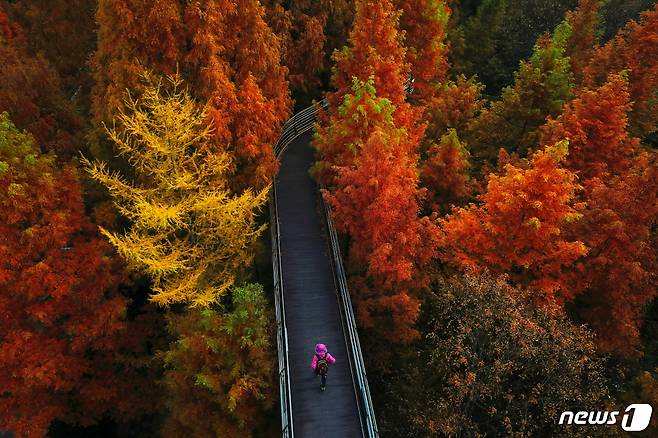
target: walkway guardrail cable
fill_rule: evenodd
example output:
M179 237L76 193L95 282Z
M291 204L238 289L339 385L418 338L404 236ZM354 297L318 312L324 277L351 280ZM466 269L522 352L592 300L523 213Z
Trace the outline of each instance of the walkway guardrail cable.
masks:
M282 133L274 146L275 155L278 157L287 146L299 136L313 128L317 120L317 116L321 110L326 110L329 105L327 99L322 99L322 100L293 115L283 126Z
M275 303L275 313L277 329L277 341L279 373L279 387L281 410L281 425L283 438L294 438L292 399L288 346L287 326L285 316L285 306L283 280L281 264L280 238L277 206L276 184L272 184L270 196L270 227L272 246L272 255ZM273 148L278 158L289 144L302 134L313 128L319 111L328 107L328 102L324 98L322 101L295 114L283 125L282 133Z
M291 117L283 126L281 135L273 147L276 156L278 157L285 148L300 135L312 129L317 121L317 116L321 110L327 110L329 107L329 101L325 98L300 111ZM414 79L410 76L404 84L404 89L407 94L411 94L413 90Z
M275 313L277 329L277 338L280 398L281 412L282 438L294 438L294 432L292 424L292 395L290 385L287 327L285 313L285 302L283 296L283 282L281 264L280 239L277 206L276 187L273 183L270 196L270 226L272 242L272 253L275 307Z
M347 333L347 340L354 370L353 375L357 392L357 398L364 435L369 438L374 438L379 436L373 404L371 398L364 362L356 325L356 321L349 292L340 249L337 233L333 224L331 207L323 200L323 204L330 243L337 285Z
M330 206L323 202L326 223L329 234L332 258L343 316L345 320L348 353L352 357L350 361L364 436L368 438L375 438L379 436L357 329L356 322L343 265L337 234L333 224ZM277 343L279 363L279 379L281 410L282 434L283 438L294 438L292 399L290 383L290 371L288 353L288 340L285 313L284 287L282 277L279 228L276 197L276 184L272 184L270 200L270 227L272 243L272 253L277 330ZM289 144L301 135L314 128L319 112L328 109L329 103L326 98L301 111L291 117L283 126L281 135L273 147L277 159ZM410 94L413 90L414 79L410 76L404 85L405 93Z

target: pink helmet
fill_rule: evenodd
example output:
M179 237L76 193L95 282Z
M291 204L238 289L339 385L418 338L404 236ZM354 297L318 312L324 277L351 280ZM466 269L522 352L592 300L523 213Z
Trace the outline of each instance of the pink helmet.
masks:
M316 354L323 354L327 352L327 348L325 344L319 343L317 345L316 343L315 350Z

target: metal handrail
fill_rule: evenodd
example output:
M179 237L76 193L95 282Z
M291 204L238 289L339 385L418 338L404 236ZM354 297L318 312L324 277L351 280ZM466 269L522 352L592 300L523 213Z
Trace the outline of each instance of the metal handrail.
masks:
M342 313L345 320L348 352L350 360L353 381L357 395L357 402L364 435L368 438L375 438L379 436L372 402L354 314L336 231L333 225L330 206L323 202L326 223L329 234L332 258ZM270 200L270 227L272 242L272 252L277 330L277 342L279 362L279 380L281 407L282 437L287 438L294 438L292 399L290 384L290 369L289 364L287 327L285 319L285 301L283 295L284 290L282 276L279 227L276 197L276 184L272 184ZM283 126L282 133L273 147L276 157L280 157L285 148L297 138L312 129L317 121L317 117L321 110L327 110L330 104L326 98L294 114ZM409 94L413 91L414 78L410 76L404 84L405 91Z
M292 395L290 383L289 351L285 308L284 289L281 262L281 256L277 198L276 191L276 184L272 184L270 199L270 228L272 244L272 255L275 303L275 311L277 327L277 342L279 369L279 386L281 409L282 438L294 438ZM328 103L324 100L295 114L283 126L282 133L273 147L277 159L288 145L302 134L313 128L319 111L327 107Z
M281 135L273 147L276 156L278 157L287 146L299 136L313 128L317 120L317 116L321 110L327 110L329 107L329 101L325 98L300 111L294 115L283 125ZM411 94L413 90L414 78L411 75L404 83L404 89L407 94Z
M370 393L365 366L356 325L356 321L349 291L336 230L333 224L331 207L323 200L323 205L331 249L334 272L345 323L344 327L347 331L347 340L349 344L352 362L354 383L357 390L357 400L364 436L374 438L379 436L374 409Z
M285 301L283 297L283 281L281 264L280 241L279 227L277 206L276 185L273 184L270 194L270 225L272 244L272 253L275 307L275 313L277 325L277 339L279 374L280 401L281 409L282 438L294 438L294 430L292 424L292 396L290 384L288 338L285 311Z
M321 110L325 110L328 108L329 104L326 98L300 111L291 117L283 126L282 134L273 146L275 154L278 157L287 146L299 136L313 128L317 120L317 116Z

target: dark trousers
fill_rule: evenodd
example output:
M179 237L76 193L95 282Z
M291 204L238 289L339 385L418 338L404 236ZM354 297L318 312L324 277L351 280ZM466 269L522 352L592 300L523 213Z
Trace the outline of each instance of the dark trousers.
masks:
M324 387L326 386L327 374L320 374L318 370L316 368L315 373L315 374L321 377L321 386Z

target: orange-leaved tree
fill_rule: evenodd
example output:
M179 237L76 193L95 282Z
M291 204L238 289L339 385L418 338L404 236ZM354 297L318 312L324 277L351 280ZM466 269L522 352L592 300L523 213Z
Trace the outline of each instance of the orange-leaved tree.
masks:
M318 179L330 188L326 198L335 209L337 228L351 237L349 260L350 282L355 292L358 317L363 326L376 329L380 339L406 341L418 335L413 326L419 311L419 301L412 295L426 283L422 268L433 257L434 245L421 246L419 242L431 242L435 227L427 218L418 219L419 207L424 192L418 188L417 149L425 126L418 124L420 112L407 103L404 82L408 79L409 68L399 26L400 12L396 11L391 1L377 2L363 0L356 2L356 13L349 40L350 46L334 54L336 64L332 79L337 91L329 96L332 108L324 126L320 127L314 143L320 154L316 172Z
M590 249L588 255L581 262L584 268L575 279L573 287L585 291L577 310L584 320L595 330L600 348L604 351L620 355L635 355L640 352L639 337L645 307L658 293L655 286L658 278L658 266L655 239L655 231L658 215L658 164L656 154L647 152L632 160L627 170L606 180L595 178L584 183L587 198L582 220L574 223L568 234L582 240Z
M352 86L352 92L343 96L340 106L328 116L326 125L317 126L313 144L318 152L318 160L314 167L314 173L319 182L329 186L333 185L336 172L334 167L340 165L350 165L354 160L357 154L357 142L369 136L377 125L393 123L393 115L395 108L389 99L378 96L374 86L374 79L370 78L366 83L354 78ZM406 146L411 146L415 143L411 142Z
M348 120L356 107L379 108L386 111L386 117L369 121L371 125L350 139L350 144L341 143L350 150L351 158L334 166L334 178L325 197L334 210L337 230L350 236L348 269L359 320L363 327L372 328L384 339L395 341L407 341L418 335L413 326L421 305L414 294L427 285L426 267L435 254L437 227L427 217L419 218L420 204L424 195L423 190L418 188L417 154L412 152L417 146L418 138L402 127L398 127L391 115L392 109L389 100L376 97L372 83L365 84L355 81L354 92L370 104L359 103L353 95L345 95L344 103L337 111Z
M122 109L125 90L140 90L139 76L146 70L167 75L177 73L188 82L192 96L207 104L217 149L230 152L235 158L232 165L237 177L232 180L232 189L240 191L249 187L260 189L266 186L278 167L271 147L278 136L280 127L290 113L290 100L285 68L281 64L280 42L264 20L265 9L255 0L227 1L223 0L179 2L169 0L148 5L120 0L101 0L96 17L99 23L99 48L93 62L96 82L92 99L95 127L100 131L102 122L107 123ZM107 144L95 151L100 158L110 159Z
M328 117L322 117L315 144L320 153L317 175L321 183L330 184L332 179L332 165L348 165L354 154L353 142L359 138L364 139L378 120L394 118L396 126L407 128L409 135L419 139L425 126L418 123L420 112L407 103L404 82L408 79L409 65L405 58L405 50L402 46L402 37L399 27L400 12L395 10L391 1L376 2L361 0L356 3L356 14L349 40L349 46L334 54L335 64L332 80L337 92L327 95L331 106ZM410 141L405 144L413 146L407 153L416 153L417 141ZM364 100L363 107L359 100Z
M543 129L542 143L549 144L568 137L570 144L570 154L564 165L578 174L584 187L582 198L586 205L583 219L567 229L567 235L583 241L589 248L589 254L578 263L585 267L574 280L573 288L584 292L577 310L581 316L596 331L600 347L606 351L627 354L637 354L642 307L655 296L655 288L650 287L656 276L656 257L651 230L655 225L657 209L656 194L657 188L655 152L639 153L639 139L631 137L627 130L629 113L631 108L626 74L611 74L607 82L594 90L582 89L558 119L550 121Z
M414 88L414 96L421 105L427 104L437 91L438 85L446 81L449 67L448 54L448 46L446 40L451 11L447 0L398 0L397 3L402 12L400 27L405 33L406 56L411 68L411 73L415 79Z
M241 0L234 2L223 0L215 0L208 2L195 1L189 3L185 9L184 14L189 49L184 58L184 64L190 72L188 80L193 94L208 102L209 110L219 147L226 147L235 159L234 164L237 177L231 183L233 190L243 190L249 187L261 189L268 185L278 166L272 147L280 132L280 127L290 113L290 97L286 79L287 69L281 65L280 42L264 20L265 9L255 0Z
M364 82L374 77L374 86L379 97L386 98L392 102L397 112L403 112L407 105L405 101L404 82L408 79L410 67L406 59L406 51L403 46L403 38L399 25L401 12L396 10L391 0L376 1L368 0L356 0L356 13L349 39L350 44L334 54L335 65L332 80L337 92L329 95L333 106L339 105L344 95L350 92L354 76Z
M567 41L566 52L570 59L572 71L574 75L575 84L580 84L583 79L584 69L588 64L598 44L599 35L601 31L600 27L601 23L601 10L605 3L605 0L579 0L577 8L566 13L566 19L572 29L572 33Z
M123 315L126 302L116 291L121 278L118 262L110 254L110 248L100 237L85 215L81 185L74 169L70 165L59 170L52 155L41 154L32 137L17 130L5 113L0 113L0 233L3 237L0 247L0 309L2 320L0 327L0 383L3 389L0 398L0 429L13 431L17 436L38 437L45 436L49 423L56 419L84 425L92 423L123 398L132 396L121 392L122 381L113 369L119 336L124 329Z
M562 115L554 120L550 120L542 129L542 145L550 145L562 139L569 139L569 154L564 163L566 167L576 172L582 180L619 173L630 166L631 158L637 149L639 140L631 137L627 131L628 123L628 114L632 107L629 94L626 76L622 74L610 75L607 82L600 87L592 90L584 89L578 93L577 98L567 104Z
M507 274L512 283L535 290L537 294L533 298L536 304L553 308L558 308L575 297L570 278L572 264L587 252L583 242L565 237L565 226L581 217L580 206L576 202L577 183L575 173L561 167L568 152L568 143L564 141L535 152L527 168L506 164L503 175L489 174L486 192L478 197L479 203L465 208L459 208L440 222L443 233L441 245L442 259L447 263L462 270L480 271L486 269L496 274Z
M427 157L421 167L421 180L423 187L427 188L429 206L432 210L445 213L450 209L451 205L456 204L468 197L472 190L472 185L469 174L469 153L465 146L460 140L455 130L451 129L443 136L438 144L433 144L427 152Z
M656 90L658 86L658 4L651 10L643 13L637 22L632 20L612 39L606 44L596 50L589 64L585 69L585 85L591 87L597 86L606 82L610 74L624 70L628 70L630 95L633 106L630 118L631 132L638 137L644 137L656 131L657 125L658 99L656 99Z
M76 113L75 108L63 93L60 77L50 63L41 54L31 55L26 37L20 26L9 19L0 5L0 57L2 64L0 71L0 112L5 111L9 113L14 123L21 129L25 129L35 137L38 146L45 152L54 151L59 159L66 160L79 151L82 142L81 133L82 122Z

